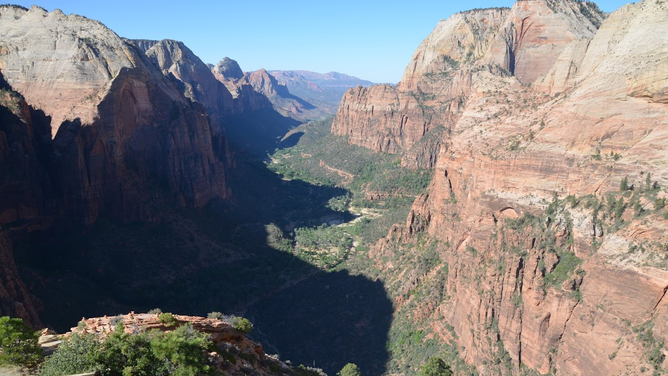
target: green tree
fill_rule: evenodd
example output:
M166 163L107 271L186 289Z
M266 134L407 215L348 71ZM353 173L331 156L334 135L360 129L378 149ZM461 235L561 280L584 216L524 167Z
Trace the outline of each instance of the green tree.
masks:
M453 374L451 369L449 365L444 362L441 358L436 357L432 357L421 369L418 374L420 376L452 376Z
M628 177L626 176L621 180L620 185L620 191L624 192L625 191L629 190L628 179Z
M36 365L43 355L42 351L38 344L38 333L34 331L22 320L18 318L12 318L4 316L0 318L0 365L14 365L30 367Z
M46 358L40 369L40 376L55 376L75 374L95 371L99 369L98 365L95 360L101 348L101 344L93 335L87 334L74 333L69 338L62 342L54 354Z
M359 368L356 364L352 363L347 363L337 374L337 376L361 376L361 372Z

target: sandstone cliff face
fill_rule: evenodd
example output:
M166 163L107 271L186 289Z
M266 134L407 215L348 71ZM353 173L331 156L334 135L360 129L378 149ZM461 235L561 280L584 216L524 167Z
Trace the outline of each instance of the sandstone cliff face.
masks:
M235 99L237 108L241 112L247 111L248 112L272 108L272 104L266 96L256 91L250 83L245 77L243 72L237 62L227 57L226 57L211 69L216 79L225 85Z
M436 155L419 145L410 151L418 141L433 129L441 127L451 130L458 120L471 97L475 78L483 70L499 76L512 75L523 84L529 84L548 75L566 48L573 49L575 44L592 39L602 15L580 2L573 1L559 2L543 0L517 1L511 10L503 8L477 10L455 14L447 20L441 21L415 52L400 83L395 87L386 86L366 91L351 90L344 97L332 127L333 133L350 137L351 143L390 153L409 152L403 161L403 166L433 168ZM590 14L589 18L582 13Z
M1 25L0 30L0 68L5 78L13 88L22 94L29 103L52 117L52 135L56 134L61 123L66 120L80 119L84 123L91 123L96 115L95 105L101 100L106 86L122 67L133 66L140 63L138 57L127 44L101 23L74 15L67 16L58 10L48 14L44 9L34 6L28 11L15 6L3 6L0 10ZM73 80L72 77L80 77L84 79Z
M49 170L51 157L49 150L51 140L48 120L42 113L31 108L19 94L13 91L0 75L0 304L0 315L9 315L20 317L33 326L40 326L40 321L36 311L41 304L30 293L20 278L14 261L13 238L20 237L31 231L52 225L54 219L58 211L58 205L50 200L59 195L55 177Z
M83 231L102 214L124 221L151 220L155 215L151 206L174 201L182 205L202 206L214 198L226 198L229 194L226 184L226 142L217 126L212 125L204 107L185 98L176 85L153 66L147 57L100 23L77 16L66 16L59 11L49 13L36 6L29 10L14 6L0 6L0 71L10 86L3 87L3 115L12 121L3 125L0 140L0 170L3 174L0 214L3 236L2 256L8 277L3 282L3 299L8 296L24 308L16 308L14 314L22 314L35 323L34 307L15 278L11 244L15 238L35 230L63 230Z
M540 0L530 1L518 1L513 7L491 45L485 60L493 64L497 64L514 75L521 82L525 84L531 84L538 78L546 75L566 46L575 41L592 39L603 16L597 12L597 8L589 3L569 1Z
M184 95L192 101L202 103L207 109L210 115L224 116L236 114L237 110L231 94L224 85L215 78L209 67L205 64L186 46L181 42L170 40L154 41L134 40L130 42L142 50L149 58L153 64L161 70L164 75L175 78L181 84Z
M1 7L3 44L0 68L8 83L26 98L28 103L50 116L55 151L64 182L65 204L83 224L90 224L104 210L121 213L126 221L143 217L141 203L148 185L162 185L182 203L201 206L213 197L226 197L224 162L224 141L218 130L212 127L202 106L190 103L168 79L150 63L146 57L98 22L77 16L65 16L59 11L48 13L37 7L27 10L11 6Z
M523 366L545 373L572 375L661 373L666 368L664 342L668 337L666 325L668 275L664 247L667 223L661 203L668 183L665 152L668 109L665 101L668 45L654 36L666 29L667 4L648 0L625 7L607 17L594 37L590 19L568 18L585 24L580 28L551 12L550 2L519 1L509 14L546 14L540 30L568 26L573 35L548 47L562 50L527 49L511 76L492 69L469 72L468 94L450 130L443 138L429 193L416 201L405 225L394 229L392 235L411 244L424 232L440 240L440 257L448 266L446 287L448 298L420 306L420 317L441 340L456 343L460 355L483 374L519 374ZM364 128L368 138L382 139L384 116L367 117L356 130L353 112L342 106L374 109L379 88L371 96L349 91L337 116L338 130L350 125L350 142L359 143L354 134ZM384 263L394 243L388 238L377 245L372 254L381 270L390 270L397 266ZM409 76L429 69L421 63L409 68ZM426 283L435 276L428 274L415 277L416 284ZM635 190L619 192L624 178ZM407 80L417 89L427 80ZM497 39L492 39L489 51L497 50ZM504 23L494 37L498 38L509 23ZM579 9L569 4L562 13ZM372 141L362 144L380 150ZM394 96L403 86L391 89ZM403 305L406 297L395 297ZM527 80L538 83L529 88ZM532 61L541 50L539 61Z

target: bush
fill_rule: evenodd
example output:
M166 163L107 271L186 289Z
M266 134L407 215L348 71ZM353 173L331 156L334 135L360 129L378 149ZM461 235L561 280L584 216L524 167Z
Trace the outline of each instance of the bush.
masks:
M441 358L436 357L432 357L421 369L418 374L420 376L452 376L453 374L450 366L445 363Z
M215 311L213 312L208 313L207 318L211 319L224 320L225 315L224 314L220 312Z
M178 320L170 313L163 313L159 315L159 322L164 323L166 326L171 327L175 326L178 324Z
M171 332L151 331L138 334L130 334L117 329L110 334L104 342L99 343L93 335L75 334L62 344L55 353L46 360L41 370L40 376L55 376L95 371L104 376L127 376L131 375L154 376L174 375L185 376L212 375L212 368L208 363L208 351L213 350L214 345L209 336L194 329L191 324L186 324Z
M193 376L212 374L212 369L208 364L208 351L213 349L214 345L209 336L194 329L191 324L187 324L169 333L156 332L151 340L151 345L153 352L163 365L166 375Z
M155 308L150 310L146 313L151 314L161 314L163 313L161 309L159 308Z
M40 369L40 376L55 376L66 375L97 371L99 368L95 360L101 348L101 344L95 339L93 335L74 333L67 340L63 341L54 354L46 358Z
M352 363L347 363L337 374L337 376L361 376L361 372L359 368L356 364Z
M30 367L36 365L43 355L42 351L38 344L38 333L34 331L22 320L18 318L12 318L4 316L0 318L0 365L13 365Z
M148 333L132 334L117 330L109 335L102 345L100 352L96 354L94 359L96 363L101 370L103 375L121 375L125 376L134 375L162 375L163 362L156 356L152 350L151 342Z
M247 319L242 317L235 317L235 318L232 323L235 329L239 330L245 334L247 334L251 332L253 326L251 322Z

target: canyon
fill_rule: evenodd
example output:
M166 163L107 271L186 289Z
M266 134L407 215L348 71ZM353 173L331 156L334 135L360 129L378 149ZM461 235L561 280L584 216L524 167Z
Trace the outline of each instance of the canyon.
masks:
M251 315L263 346L305 362L317 360L330 374L353 360L369 375L416 374L428 356L445 357L457 374L506 375L585 375L664 374L666 370L668 263L668 173L665 149L668 141L668 4L661 0L643 0L606 15L594 3L570 0L520 0L510 8L479 9L458 13L440 22L415 51L398 85L375 84L342 74L263 70L246 72L230 57L208 66L180 41L123 39L97 21L36 7L0 6L0 315L18 316L35 327L64 324L73 310L101 311L159 304L194 315L222 307ZM359 229L385 212L402 215L375 238ZM345 241L337 244L308 242L305 232L331 231ZM189 316L178 316L216 331L225 326ZM235 336L260 359L267 357L257 344ZM314 120L336 110L332 122ZM104 320L100 318L85 321L90 329ZM406 212L391 210L407 201ZM68 285L93 285L68 291ZM330 103L341 94L340 106Z

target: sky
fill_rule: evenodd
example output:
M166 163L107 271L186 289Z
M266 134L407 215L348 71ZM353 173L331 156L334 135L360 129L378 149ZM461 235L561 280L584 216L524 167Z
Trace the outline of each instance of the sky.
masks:
M192 1L156 0L44 0L38 4L33 1L13 0L9 2L27 7L36 4L50 11L60 9L66 14L74 13L100 21L122 37L133 39L172 39L182 41L206 63L215 64L225 56L236 60L245 72L263 68L270 70L308 70L321 73L335 71L379 83L395 83L399 81L414 51L440 21L457 12L477 8L512 6L513 0L470 0L466 2L455 2L444 0L336 0L242 0ZM629 2L628 0L602 0L596 2L603 11L610 12Z

